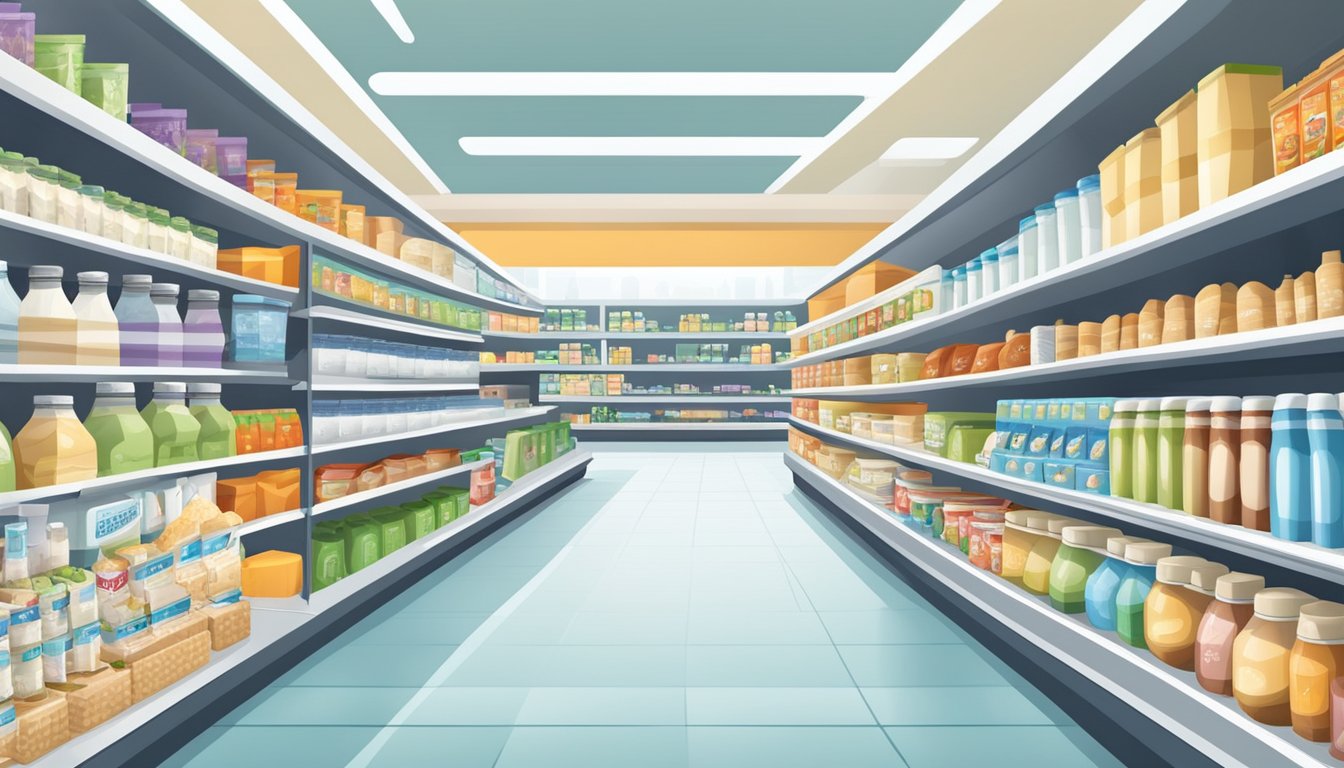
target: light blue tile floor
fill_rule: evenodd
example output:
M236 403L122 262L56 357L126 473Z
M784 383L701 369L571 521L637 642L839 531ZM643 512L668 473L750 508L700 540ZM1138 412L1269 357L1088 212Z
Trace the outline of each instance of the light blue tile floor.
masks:
M776 449L718 444L646 449L624 445L599 451L586 479L537 511L511 524L357 624L195 740L167 763L192 768L252 765L501 768L713 766L949 768L953 766L1115 766L1119 764L1053 704L912 591L795 489Z

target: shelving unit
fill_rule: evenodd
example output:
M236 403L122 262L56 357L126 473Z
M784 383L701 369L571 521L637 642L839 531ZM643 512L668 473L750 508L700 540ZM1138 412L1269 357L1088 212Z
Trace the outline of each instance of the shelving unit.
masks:
M400 335L429 339L477 344L483 341L482 336L469 331L455 330L431 323L398 318L375 308L367 307L348 309L336 306L318 305L292 313L293 317L331 322L337 324L394 333ZM328 297L320 297L324 301L337 301Z
M775 433L786 432L788 425L782 422L622 422L618 423L603 423L571 424L571 430L581 432L695 432Z
M591 396L540 395L539 402L545 403L619 403L623 402L640 403L735 403L758 404L787 404L791 402L791 398L787 396L747 394L743 395L725 394L664 395L654 394L620 394L619 395Z
M482 364L482 373L516 371L535 372L589 372L596 373L619 372L643 372L647 371L693 373L723 373L727 372L776 373L788 369L787 364L640 364L618 365L570 365L548 364L495 364Z
M1151 656L1091 627L1084 618L1054 611L1046 598L1034 596L969 563L961 551L903 525L883 510L792 453L785 453L784 462L793 473L795 482L821 503L843 512L876 536L941 591L953 593L976 613L982 614L1024 643L1038 648L1078 672L1160 727L1176 735L1219 765L1252 767L1276 765L1317 768L1331 763L1326 746L1297 739L1290 728L1272 728L1258 724L1240 712L1231 699L1206 693L1195 681L1194 674L1159 665Z
M477 419L458 421L427 428L388 435L380 435L312 446L312 454L317 455L375 445L415 440L420 438L467 431L481 428L514 424L544 416L554 410L554 406L540 406L536 407L502 410L498 415Z
M432 484L455 476L466 475L490 463L489 459L461 464L451 468L388 484L378 488L354 493L331 500L318 502L314 506L312 514L315 518L337 510L394 494L406 490Z
M407 379L360 379L322 376L316 377L311 383L295 385L295 389L307 389L314 392L372 392L395 393L428 392L475 392L479 390L479 380L464 381L459 380Z
M87 383L103 381L134 381L139 382L170 381L276 385L288 386L296 383L287 370L279 369L112 366L48 365L0 364L0 382L21 382L44 383L52 382L75 383Z

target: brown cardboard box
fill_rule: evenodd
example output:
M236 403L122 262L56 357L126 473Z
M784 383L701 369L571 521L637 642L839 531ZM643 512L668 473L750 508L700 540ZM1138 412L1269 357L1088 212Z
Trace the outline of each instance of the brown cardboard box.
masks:
M844 305L849 306L862 301L902 282L915 273L905 268L879 261L874 261L852 273L845 281L845 294Z
M210 661L211 635L207 632L200 632L179 640L142 658L130 666L133 701L139 702L187 676L192 672L203 667Z
M1198 163L1196 151L1197 126L1196 121L1197 114L1195 92L1191 90L1158 116L1155 122L1160 133L1161 159L1161 175L1163 223L1170 223L1198 209Z
M1280 67L1226 63L1202 79L1197 87L1197 152L1199 172L1199 204L1202 208L1273 176L1274 157L1268 103L1283 90L1282 71Z
M259 515L256 482L256 477L219 480L216 484L216 498L217 504L222 511L232 511L239 515L244 521L254 520Z
M826 289L809 299L808 304L808 318L818 319L842 309L845 305L845 285L843 281Z
M1155 127L1140 132L1126 143L1124 161L1126 239L1132 239L1163 225L1162 168L1162 148L1161 131Z
M111 719L132 705L132 690L131 673L126 670L105 668L97 672L70 675L68 679L70 688L66 693L70 732L83 733Z
M1127 237L1127 230L1125 222L1125 145L1121 145L1100 162L1099 167L1101 204L1103 209L1102 224L1102 247L1106 248L1124 241Z
M216 651L222 650L246 639L250 634L250 602L243 600L230 604L205 606L200 612L207 617L212 649Z
M36 701L15 700L16 715L18 726L12 757L23 763L33 762L70 739L68 705L65 695L59 691L49 689L46 697Z
M300 508L300 473L298 468L260 472L256 477L257 511L258 516L270 515Z

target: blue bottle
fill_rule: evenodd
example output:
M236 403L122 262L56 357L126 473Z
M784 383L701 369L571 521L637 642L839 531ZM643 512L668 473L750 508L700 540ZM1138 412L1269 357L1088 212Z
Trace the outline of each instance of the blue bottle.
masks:
M1307 396L1299 393L1281 394L1276 398L1272 417L1269 462L1270 521L1272 536L1292 541L1312 541L1312 496L1311 449L1307 426Z
M1117 626L1116 605L1116 597L1121 583L1128 574L1130 567L1124 560L1125 545L1141 540L1122 536L1109 538L1106 545L1107 557L1089 577L1085 586L1085 607L1087 616L1091 624L1098 629L1114 632Z
M1344 547L1344 417L1341 413L1339 398L1333 394L1311 394L1308 399L1306 415L1310 454L1312 541L1320 546L1332 548Z

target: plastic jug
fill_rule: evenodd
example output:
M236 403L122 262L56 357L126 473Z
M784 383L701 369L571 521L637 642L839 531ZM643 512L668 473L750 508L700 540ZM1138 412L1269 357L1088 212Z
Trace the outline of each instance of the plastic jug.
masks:
M15 437L13 442L17 488L24 489L91 480L97 477L97 446L94 439L76 417L73 407L73 397L58 395L40 395L33 398L34 410L30 419Z
M183 328L182 321L177 309L179 285L170 283L152 283L150 291L150 297L156 313L158 326L156 352L158 366L179 367L183 365Z
M1332 548L1344 547L1344 419L1341 415L1339 397L1333 394L1318 393L1308 396L1306 415L1310 456L1312 541L1320 546Z
M1123 558L1127 544L1140 542L1141 539L1119 536L1113 536L1106 541L1106 557L1097 568L1088 578L1084 593L1086 613L1090 623L1099 630L1116 631L1116 596L1121 583L1129 571L1129 567Z
M107 295L108 273L99 271L78 272L79 293L72 305L77 321L76 331L77 363L83 365L119 366L120 362L120 345L118 321Z
M1303 394L1283 394L1274 399L1272 423L1272 433L1266 465L1270 506L1271 533L1276 537L1293 541L1312 541L1312 451L1307 422L1308 397ZM1247 466L1243 441L1243 470Z
M18 362L22 364L43 365L73 365L77 363L77 320L74 310L61 285L63 270L61 266L39 265L29 268L29 290L20 305L17 324L18 334Z
M197 443L197 453L200 460L218 459L236 455L236 422L231 412L222 406L220 398L221 385L217 383L194 383L187 386L189 412L201 426Z
M153 398L140 413L149 425L154 436L155 454L155 467L199 460L198 445L201 428L200 424L187 408L185 400L186 386L179 382L155 382L153 390Z
M317 591L338 581L347 575L344 542L341 533L328 529L315 529L312 538L312 590Z
M99 382L96 386L96 397L91 410L83 425L93 437L97 446L98 476L149 469L154 466L154 438L149 426L135 407L135 386L128 382Z
M18 321L21 302L10 283L8 277L8 267L6 262L0 260L0 364L15 364L18 360Z
M183 323L183 365L193 367L221 368L226 341L219 309L219 292L214 290L195 289L188 291L187 311Z
M352 574L376 562L381 556L381 541L379 529L366 515L351 515L344 519L345 524L341 530L345 552L345 560L348 573Z
M381 557L385 557L404 546L407 541L407 533L401 509L393 507L384 507L371 511L369 516L379 532Z

